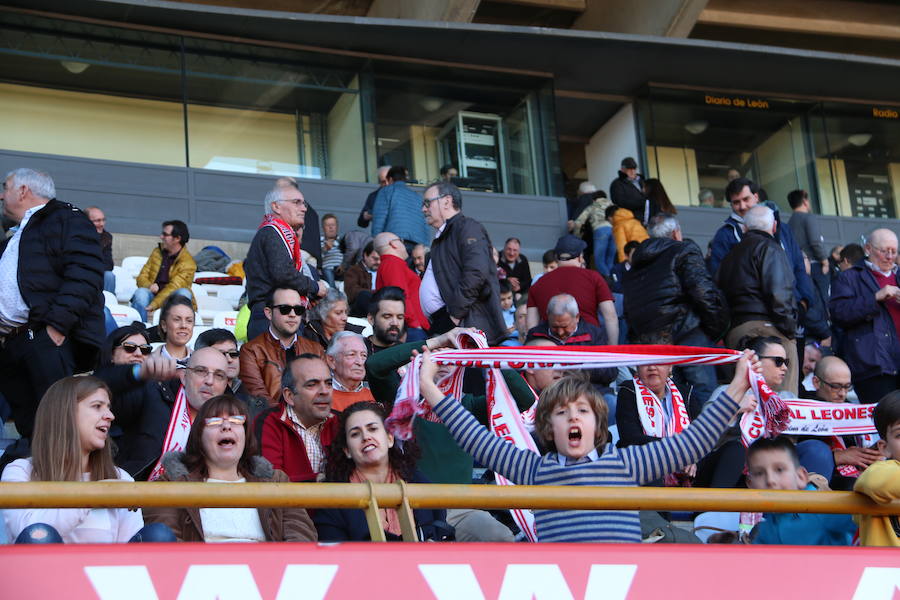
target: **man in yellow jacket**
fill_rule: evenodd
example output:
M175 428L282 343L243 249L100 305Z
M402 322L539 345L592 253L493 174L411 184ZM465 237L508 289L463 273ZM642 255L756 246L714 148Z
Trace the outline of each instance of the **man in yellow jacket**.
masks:
M137 310L143 320L147 322L147 313L158 309L172 293L177 293L193 299L191 288L196 270L196 262L185 247L189 240L189 232L186 224L178 219L162 223L161 242L153 251L141 271L136 281L138 288L131 299L131 306Z

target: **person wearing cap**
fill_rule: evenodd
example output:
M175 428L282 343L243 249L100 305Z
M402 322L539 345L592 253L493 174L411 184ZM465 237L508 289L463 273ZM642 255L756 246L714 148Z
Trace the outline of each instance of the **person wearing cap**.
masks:
M617 178L611 182L609 189L612 203L622 208L630 210L637 219L645 226L649 219L653 216L649 202L643 191L643 179L637 171L637 164L634 158L627 157L622 160L621 165Z
M428 186L423 193L423 214L428 224L438 230L431 247L431 259L426 268L419 291L421 308L430 321L430 335L439 335L457 326L474 327L483 331L491 344L499 344L507 335L505 322L501 308L497 267L492 254L493 245L485 228L477 221L461 213L462 198L459 189L451 183L439 182Z
M603 317L607 340L615 341L619 339L618 320L612 295L604 279L598 272L585 268L583 254L587 246L585 242L570 233L558 239L555 249L559 267L545 275L530 288L527 306L527 325L530 330L540 323L548 320L547 308L551 298L560 294L568 294L575 298L578 305L580 319L592 325L599 326L598 311Z

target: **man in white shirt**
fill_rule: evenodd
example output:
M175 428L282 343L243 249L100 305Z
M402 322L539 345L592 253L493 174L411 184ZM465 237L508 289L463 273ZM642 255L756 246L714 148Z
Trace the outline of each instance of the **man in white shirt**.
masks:
M55 184L49 175L32 169L21 168L6 174L2 195L4 215L18 224L12 236L0 246L0 390L10 404L18 431L25 438L30 438L37 406L47 389L56 381L77 372L92 370L95 366L100 346L105 341L102 290L104 268L98 234L85 213L70 204L56 200Z

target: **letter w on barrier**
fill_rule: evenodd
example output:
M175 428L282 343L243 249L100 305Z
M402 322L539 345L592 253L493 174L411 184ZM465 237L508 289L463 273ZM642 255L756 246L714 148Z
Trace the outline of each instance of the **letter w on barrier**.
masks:
M231 565L193 565L189 568L177 597L178 600L261 600L261 595L248 564ZM148 569L144 566L87 566L84 570L100 600L111 600L125 598L132 600L159 600ZM338 570L338 565L287 565L275 600L291 600L297 598L308 600L323 600Z
M497 600L575 600L572 592L558 564L509 564L506 569ZM433 564L419 565L419 569L437 600L485 600L484 593L470 564ZM637 570L637 564L593 564L591 568L585 593L584 600L625 600Z

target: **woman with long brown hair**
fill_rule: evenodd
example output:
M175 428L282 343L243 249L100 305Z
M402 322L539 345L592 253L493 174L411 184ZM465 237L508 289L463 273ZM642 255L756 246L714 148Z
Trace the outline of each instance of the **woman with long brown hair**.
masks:
M170 452L163 459L164 474L159 481L185 481L221 484L238 484L246 482L288 482L288 477L281 471L275 470L269 461L258 455L257 445L253 436L246 405L234 396L220 395L205 402L198 412L192 426L184 452ZM147 521L168 524L179 541L213 542L316 541L316 532L306 511L300 508L157 508L146 510Z
M2 482L52 481L134 481L125 471L114 466L110 447L109 432L114 416L110 409L110 392L105 383L93 377L67 377L56 382L49 388L38 406L31 445L32 458L14 460L3 471ZM170 531L157 526L145 528L141 510L68 508L64 509L12 509L4 512L7 530L16 543L100 543L134 541L173 541Z
M371 402L359 402L349 406L341 413L338 433L328 450L326 469L326 481L360 483L395 483L402 480L411 483L429 483L415 468L418 452L414 442L405 442L402 451L384 425L385 414L380 404ZM359 509L318 509L314 517L320 541L366 541L371 539L364 511ZM452 539L453 529L446 521L446 510L417 509L412 512L420 541L432 540L437 541ZM396 509L380 509L380 516L387 540L399 540L402 536Z

